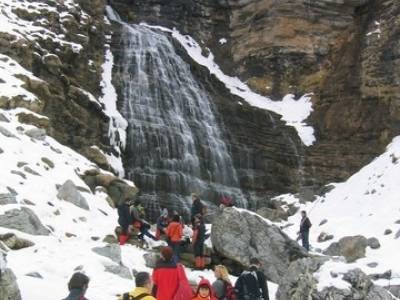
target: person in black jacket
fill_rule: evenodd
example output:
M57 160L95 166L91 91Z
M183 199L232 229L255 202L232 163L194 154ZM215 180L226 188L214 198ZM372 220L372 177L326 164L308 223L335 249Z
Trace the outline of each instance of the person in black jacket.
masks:
M129 238L130 233L129 230L129 226L132 224L133 220L130 213L130 209L128 204L124 202L125 203L122 203L117 206L118 218L118 222L121 227L121 232L118 237L120 245L124 245Z
M243 272L236 281L235 286L235 291L237 295L237 300L269 300L269 295L266 276L260 269L261 265L260 261L256 258L250 258L250 266L248 270Z
M194 221L193 236L192 240L193 244L193 248L195 259L195 268L197 269L201 269L201 270L205 268L204 247L205 238L206 232L205 224L204 224L202 216L199 214L195 216Z
M195 216L199 215L203 216L204 212L204 206L200 198L197 194L193 193L191 195L193 202L191 210L191 221L193 226L194 224L194 222Z
M309 232L310 228L312 225L308 217L307 218L307 214L304 210L302 211L301 212L302 218L300 224L299 239L300 237L302 241L302 245L308 252L309 250Z

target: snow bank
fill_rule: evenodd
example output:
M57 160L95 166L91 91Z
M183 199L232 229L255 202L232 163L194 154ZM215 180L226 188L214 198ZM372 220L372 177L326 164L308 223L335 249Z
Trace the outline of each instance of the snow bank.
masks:
M392 270L392 278L390 284L400 284L400 262L397 258L400 245L400 203L399 199L400 189L399 181L400 175L400 136L393 139L392 143L388 146L385 152L348 179L346 182L335 184L335 188L323 197L318 198L316 202L303 204L298 204L299 208L307 211L313 226L310 233L310 242L313 247L325 249L332 243L345 236L362 235L367 238L376 237L382 246L378 249L367 248L366 257L358 260L352 264L353 268L358 267L368 274L375 273L382 273L388 270ZM288 222L279 225L295 224L284 229L291 237L295 239L300 219L300 214L290 217ZM335 239L322 243L317 243L317 237L322 231L333 235ZM388 286L389 280L380 280L376 283ZM376 268L367 265L371 263L378 263ZM392 234L384 234L387 229L391 230ZM319 225L324 220L328 221L324 225ZM336 272L332 265L330 271ZM289 199L293 203L293 195ZM280 198L286 199L286 195Z

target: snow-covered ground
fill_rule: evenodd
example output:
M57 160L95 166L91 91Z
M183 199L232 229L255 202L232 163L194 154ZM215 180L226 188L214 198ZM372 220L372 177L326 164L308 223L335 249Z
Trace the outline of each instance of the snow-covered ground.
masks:
M340 285L340 278L335 280L326 275L335 270L340 274L343 270L358 267L368 274L375 273L382 273L391 269L392 273L391 280L380 280L375 283L383 286L400 284L400 262L397 257L400 247L400 187L399 182L400 176L400 137L395 137L385 152L343 183L335 184L335 188L323 197L318 198L315 202L297 205L307 211L313 225L310 232L310 243L315 248L326 249L331 243L345 236L363 235L367 238L376 237L382 246L378 249L367 248L366 257L358 260L351 264L333 263L324 266L319 275L323 279L326 285L335 282ZM295 224L284 229L293 239L296 235L301 215L297 214L289 219L288 223ZM335 239L322 243L317 243L317 237L322 232L333 235ZM284 195L279 197L292 203L296 199L291 195ZM367 265L374 262L378 264L374 269ZM392 233L385 235L386 229L390 229ZM328 220L325 224L319 225L323 220Z

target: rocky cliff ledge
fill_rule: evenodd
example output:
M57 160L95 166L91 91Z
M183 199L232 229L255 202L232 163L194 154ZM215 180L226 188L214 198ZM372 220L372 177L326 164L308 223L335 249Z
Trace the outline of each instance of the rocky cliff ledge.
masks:
M400 9L395 0L378 1L366 0L333 1L329 0L312 1L232 0L171 1L141 0L112 0L112 4L128 20L134 22L145 21L149 23L173 27L193 36L214 52L217 61L226 73L237 75L248 82L251 87L261 93L277 98L291 91L298 95L313 91L314 112L309 121L315 126L318 143L307 150L305 169L307 185L319 185L331 181L343 180L377 155L399 131L398 85L400 57L398 53L399 27L392 25L399 23Z

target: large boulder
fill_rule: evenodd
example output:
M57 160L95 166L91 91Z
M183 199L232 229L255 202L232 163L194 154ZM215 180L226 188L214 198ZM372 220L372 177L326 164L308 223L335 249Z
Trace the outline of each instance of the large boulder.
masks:
M212 226L211 237L212 243L217 252L223 256L227 257L244 265L249 265L249 259L252 257L258 257L262 263L263 270L269 279L275 282L279 282L286 272L291 262L297 259L309 256L304 249L291 239L279 228L256 214L245 210L241 210L234 208L225 208L216 217Z
M4 227L21 231L29 234L36 235L49 235L50 231L42 224L40 220L32 210L23 206L21 209L14 209L6 211L4 215L0 215L0 227Z
M1 297L0 298L6 300L22 300L21 295L18 287L16 278L14 274L11 269L5 268L7 269L0 269L0 293Z
M341 239L337 242L332 243L324 252L324 254L332 256L344 256L347 262L351 263L360 258L365 257L366 249L368 245L368 240L364 237L359 235L357 236L351 236L345 237Z
M75 185L71 180L67 180L60 188L58 191L57 197L60 199L67 201L83 209L88 210L89 210L89 206L86 200L81 194L77 187Z
M276 295L276 300L292 300L315 299L322 300L326 299L335 300L353 299L362 300L371 300L375 299L386 300L393 300L394 298L384 288L374 285L368 276L359 269L354 269L339 275L332 271L330 276L335 277L342 276L344 284L340 286L349 286L346 288L340 288L333 285L327 287L317 288L318 281L314 275L321 267L325 263L331 259L326 257L313 257L297 260L291 264L286 275L282 280Z

